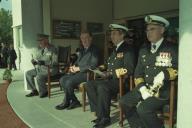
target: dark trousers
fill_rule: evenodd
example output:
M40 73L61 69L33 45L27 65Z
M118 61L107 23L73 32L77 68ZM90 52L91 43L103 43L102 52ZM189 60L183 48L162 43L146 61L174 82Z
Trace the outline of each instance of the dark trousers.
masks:
M150 97L143 101L141 95L141 94L138 90L138 88L135 88L135 89L128 93L120 99L120 105L122 108L125 114L126 119L127 119L129 124L131 127L132 128L136 128L140 126L147 128L163 128L163 123L157 116L156 112L162 108L167 102L167 100L162 100L155 97Z
M37 73L35 69L31 69L33 70L30 70L26 72L26 76L27 86L32 90L36 90L35 81L34 82L34 77L36 77L37 82L39 89L40 96L41 95L42 95L46 93L47 93L47 88L45 84L47 80L47 73L38 72Z
M113 96L118 93L119 90L118 79L112 79L108 80L102 80L88 81L86 87L88 97L90 105L91 110L92 112L96 112L97 117L101 119L104 118L110 118L110 110L111 100L112 96Z
M9 69L12 70L13 67L15 71L17 68L16 69L15 59L14 61L10 61L9 65Z
M7 57L2 57L1 59L2 65L1 63L2 68L7 68Z
M80 73L71 74L67 74L63 76L60 80L60 83L65 93L64 102L68 103L69 105L71 101L72 102L78 101L78 100L74 93L74 89L77 88L78 88L79 84L83 82L86 82L87 78L87 74L85 73L84 73L78 72Z

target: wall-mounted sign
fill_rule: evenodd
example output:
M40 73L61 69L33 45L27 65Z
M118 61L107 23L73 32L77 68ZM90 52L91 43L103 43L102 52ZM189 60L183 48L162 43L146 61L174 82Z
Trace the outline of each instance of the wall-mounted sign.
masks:
M80 35L81 27L81 22L77 21L63 20L53 20L53 38L58 39L78 39Z

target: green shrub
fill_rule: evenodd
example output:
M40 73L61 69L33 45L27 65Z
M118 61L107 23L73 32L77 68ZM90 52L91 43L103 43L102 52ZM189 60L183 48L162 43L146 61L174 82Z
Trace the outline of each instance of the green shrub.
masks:
M3 80L12 80L12 75L11 70L7 69L6 69L3 74Z

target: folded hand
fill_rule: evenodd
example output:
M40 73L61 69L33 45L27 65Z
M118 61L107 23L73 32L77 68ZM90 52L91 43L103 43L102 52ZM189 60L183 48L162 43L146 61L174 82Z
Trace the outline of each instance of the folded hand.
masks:
M139 90L143 99L144 100L150 97L152 97L152 96L149 92L149 90L145 87L147 86L142 86Z

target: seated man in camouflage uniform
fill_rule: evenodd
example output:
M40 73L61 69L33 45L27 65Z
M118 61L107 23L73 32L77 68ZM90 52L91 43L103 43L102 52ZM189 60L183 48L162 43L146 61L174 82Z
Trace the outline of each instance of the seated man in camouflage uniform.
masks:
M58 71L57 65L57 58L58 60L57 50L53 45L49 44L48 35L42 34L38 34L38 38L40 49L38 49L37 54L37 56L31 60L32 64L34 65L35 69L30 70L26 72L26 79L28 87L32 90L31 93L27 94L26 97L30 97L39 95L40 93L40 98L48 97L47 96L48 94L46 85L45 84L47 80L48 72L47 66L45 65L50 65L51 70L50 70L52 75L56 74ZM35 76L36 78L39 89L39 94L38 92L35 85L34 78Z

